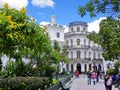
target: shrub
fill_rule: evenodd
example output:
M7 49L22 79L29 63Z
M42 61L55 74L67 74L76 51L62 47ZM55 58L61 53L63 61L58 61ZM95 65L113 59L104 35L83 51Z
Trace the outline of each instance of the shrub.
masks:
M54 85L58 83L58 80L55 78L53 78L52 81L52 85Z
M112 75L116 75L118 72L118 70L110 68L111 69L109 69L105 72L108 73Z
M49 86L49 79L46 77L41 77L43 78L37 77L13 77L11 78L4 78L0 80L0 87L5 89L6 90L10 89L11 90L38 90L40 87L40 90L45 90L45 86Z

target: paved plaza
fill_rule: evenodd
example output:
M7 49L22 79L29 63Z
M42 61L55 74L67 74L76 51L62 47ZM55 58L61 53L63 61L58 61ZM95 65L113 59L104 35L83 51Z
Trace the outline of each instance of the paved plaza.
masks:
M86 75L80 75L80 77L78 78L73 78L73 80L71 82L70 86L71 86L70 90L105 90L104 81L105 80L101 80L97 83L95 84L97 85L93 85L93 82L91 85L87 85L87 79ZM115 88L114 87L113 85L112 90L119 90Z

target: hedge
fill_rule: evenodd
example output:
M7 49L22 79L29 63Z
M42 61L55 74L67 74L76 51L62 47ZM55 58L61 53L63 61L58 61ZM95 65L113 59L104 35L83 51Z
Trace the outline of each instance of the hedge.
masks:
M39 78L41 77L13 77L9 78L2 78L0 81L0 88L2 88L6 90L38 90L40 87L40 90L45 90L46 87L50 87L49 86L50 83L49 78L45 77Z

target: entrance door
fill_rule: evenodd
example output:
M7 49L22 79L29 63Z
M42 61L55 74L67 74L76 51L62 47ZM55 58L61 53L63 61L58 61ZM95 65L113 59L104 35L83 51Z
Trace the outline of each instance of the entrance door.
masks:
M81 72L81 64L79 63L77 63L77 69L79 72L80 74Z

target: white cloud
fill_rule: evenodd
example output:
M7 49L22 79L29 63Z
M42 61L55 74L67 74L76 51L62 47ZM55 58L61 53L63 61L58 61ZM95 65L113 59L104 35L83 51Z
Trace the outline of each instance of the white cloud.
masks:
M51 23L49 22L47 22L43 21L39 23L40 27L44 27L48 25L49 24Z
M106 19L106 17L103 17L90 23L88 23L88 31L90 32L94 31L98 33L99 31L99 26L100 22L104 19Z
M31 3L35 6L39 6L43 8L48 7L46 6L53 7L54 7L55 2L52 1L54 0L32 0L32 2Z
M9 6L13 8L19 9L23 7L27 7L28 3L28 0L0 0L0 8L1 6L2 8L4 3L8 3Z

